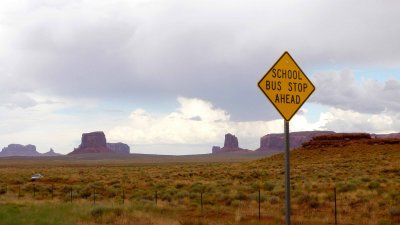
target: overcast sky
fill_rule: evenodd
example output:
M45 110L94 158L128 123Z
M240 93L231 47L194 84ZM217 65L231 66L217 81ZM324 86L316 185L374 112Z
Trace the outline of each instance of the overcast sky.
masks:
M362 132L381 133L400 132L400 25L400 1L373 1L337 0L333 1L203 0L24 0L0 0L0 149L12 143L34 144L41 153L53 148L56 152L67 153L79 145L82 132L104 131L109 142L123 142L131 145L131 152L166 154L186 154L209 153L213 145L222 145L225 132L237 135L242 148L257 149L260 136L283 131L283 120L257 87L257 83L285 50L289 52L316 87L316 91L291 122L291 130L332 130L338 132Z

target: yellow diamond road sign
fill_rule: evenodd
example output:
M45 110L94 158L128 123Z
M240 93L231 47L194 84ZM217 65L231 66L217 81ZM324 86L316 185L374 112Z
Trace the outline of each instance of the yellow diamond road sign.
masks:
M272 67L263 77L258 83L258 85L261 90L275 107L286 121L290 121L290 120L314 91L315 87L300 68L288 52L285 52Z

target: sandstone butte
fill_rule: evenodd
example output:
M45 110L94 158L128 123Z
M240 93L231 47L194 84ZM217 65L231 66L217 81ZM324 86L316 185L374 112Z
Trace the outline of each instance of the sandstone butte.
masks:
M229 133L227 134L225 134L224 145L221 149L219 146L213 146L212 153L215 154L231 152L240 153L245 153L252 152L249 150L240 148L239 145L238 139L236 136Z
M107 143L106 138L104 132L100 131L95 131L97 132L85 133L82 134L81 143L78 148L75 148L69 155L79 154L98 153L112 153L125 154L129 154L130 152L129 146L123 143Z

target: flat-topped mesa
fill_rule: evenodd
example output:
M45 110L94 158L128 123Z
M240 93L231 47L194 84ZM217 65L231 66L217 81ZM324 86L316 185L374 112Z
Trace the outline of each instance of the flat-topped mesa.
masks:
M42 155L40 153L36 151L36 147L35 145L27 144L29 145L13 144L9 144L8 147L3 148L1 152L0 153L0 157L17 156L38 156Z
M81 143L79 147L80 148L100 147L107 147L105 135L102 131L96 131L98 132L84 133L82 134Z
M107 148L111 149L114 153L123 154L130 154L130 149L129 145L119 142L117 143L107 143Z
M371 134L372 139L373 138L380 139L400 139L400 133L391 133L389 134Z
M78 148L76 148L70 153L68 154L75 154L98 153L107 153L126 154L130 154L130 147L126 144L120 142L116 143L107 143L106 138L104 132L100 131L95 131L97 132L85 133L82 134L81 143Z
M269 134L264 136L260 138L260 148L255 151L282 151L286 148L285 147L284 133L279 133L275 134ZM290 148L292 149L300 147L304 142L310 141L313 137L326 134L333 134L336 132L330 131L302 131L300 132L291 132L290 135Z
M368 139L372 139L371 135L367 133L338 133L334 134L324 135L315 136L312 140L351 140L359 140Z
M335 133L337 134L323 135L317 136L312 138L310 141L303 143L302 147L307 148L315 148L336 147L342 147L347 146L354 143L365 142L370 142L372 139L371 135L367 133Z
M82 134L81 143L78 148L76 148L70 153L68 154L75 154L96 153L113 153L112 149L107 148L107 145L105 135L102 131L96 131L98 132L84 133Z

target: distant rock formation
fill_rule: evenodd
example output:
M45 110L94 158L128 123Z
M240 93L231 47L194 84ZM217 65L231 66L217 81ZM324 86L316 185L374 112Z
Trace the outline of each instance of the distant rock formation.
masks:
M42 154L42 156L60 156L63 154L55 153L54 151L51 147L50 150L47 152Z
M371 134L371 137L374 138L378 138L383 139L381 138L388 139L386 138L400 139L400 133L391 133L389 134Z
M107 143L106 138L104 132L100 131L96 131L98 132L84 133L82 134L81 143L78 148L75 148L69 155L77 154L98 153L109 153L126 154L130 154L130 148L127 144L121 143Z
M11 144L7 147L3 148L1 152L0 153L0 157L19 156L41 156L41 154L40 153L36 151L36 146L30 144L23 146L25 145L17 144Z
M305 148L317 148L336 147L343 147L356 142L363 141L368 140L366 141L372 140L372 138L370 134L366 133L336 133L334 134L322 135L314 137L309 141L302 144L304 145L301 145Z
M279 133L277 134L269 134L262 137L261 136L260 143L260 148L255 151L282 151L286 148L285 147L284 133ZM290 139L290 148L292 149L300 147L302 144L306 142L311 140L312 138L317 136L330 134L334 134L336 132L330 131L304 131L300 132L291 132L289 137Z
M220 146L213 146L212 149L212 154L216 154L216 153L220 152L221 149Z
M238 139L236 136L229 133L227 134L225 134L224 147L222 148L239 148Z
M114 153L123 154L130 154L130 147L126 144L119 142L117 143L107 143L107 148L111 149Z
M217 146L215 146L213 147L212 152L214 154L232 152L239 153L243 153L252 152L246 149L239 148L238 138L236 136L229 133L227 134L225 134L224 146L221 148Z
M94 148L98 147L99 148L106 147L106 140L104 132L100 131L96 132L86 133L84 133L82 135L81 141L82 140L80 147L83 148Z
M79 147L74 149L73 152L69 153L69 155L76 154L97 153L113 153L112 149L107 148L107 145L105 136L104 132L100 131L96 131L98 132L84 133L82 134L81 143Z
M315 137L308 142L302 144L304 148L311 149L333 147L332 148L348 146L349 145L359 144L380 145L395 145L400 144L400 139L398 136L389 134L390 135L381 135L377 137L373 133L372 135L365 133L337 133L339 134L325 135Z

